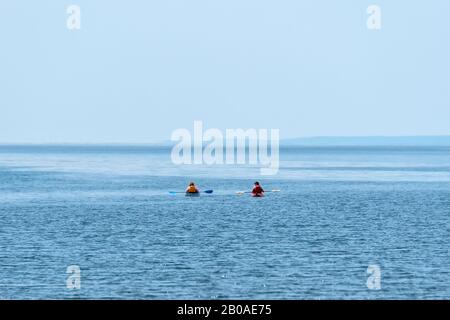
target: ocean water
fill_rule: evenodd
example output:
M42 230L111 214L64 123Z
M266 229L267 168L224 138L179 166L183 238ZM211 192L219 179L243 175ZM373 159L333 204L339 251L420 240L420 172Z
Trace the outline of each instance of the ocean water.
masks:
M281 150L280 172L277 176L261 177L256 166L176 166L171 163L169 148L134 146L0 146L0 299L374 299L450 299L450 147L292 147ZM168 194L171 190L182 191L192 179L203 189L214 189L214 194L193 198ZM267 194L265 198L235 195L237 191L250 189L255 179L260 180L266 190L278 189L282 192ZM78 265L81 271L81 288L77 290L67 288L67 266ZM373 290L367 287L369 265L376 265L380 271L380 289Z

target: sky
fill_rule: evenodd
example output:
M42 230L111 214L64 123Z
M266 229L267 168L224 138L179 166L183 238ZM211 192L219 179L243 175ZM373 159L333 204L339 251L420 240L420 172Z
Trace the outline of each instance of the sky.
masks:
M450 0L390 1L340 0L163 0L77 0L65 1L43 0L6 0L0 3L0 143L148 143L170 139L171 133L178 128L193 129L194 120L202 120L205 128L232 129L236 128L279 129L282 138L318 136L423 135L450 135L450 23L447 18L450 8ZM373 3L381 7L381 30L367 29L367 7ZM69 16L66 11L68 5L78 5L81 10L81 30L68 30L66 23Z

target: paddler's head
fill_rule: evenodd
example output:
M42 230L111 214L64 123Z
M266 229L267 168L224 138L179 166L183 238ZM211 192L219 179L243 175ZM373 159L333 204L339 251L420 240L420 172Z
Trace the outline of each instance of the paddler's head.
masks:
M261 184L259 182L255 182L254 184L255 186L259 186Z

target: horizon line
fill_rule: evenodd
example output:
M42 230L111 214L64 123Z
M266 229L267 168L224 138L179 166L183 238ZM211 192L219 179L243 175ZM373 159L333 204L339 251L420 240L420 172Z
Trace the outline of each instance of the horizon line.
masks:
M394 139L449 139L450 144L450 134L445 135L372 135L350 136L309 136L285 138L280 139L280 143L286 142L291 143L311 142L311 140L335 140L362 139L387 139L385 140ZM90 142L17 142L6 142L0 141L0 145L5 146L18 146L29 145L27 146L36 145L36 146L43 145L47 145L62 146L60 145L86 146L90 145L95 146L128 146L132 145L137 146L164 146L175 143L175 141L167 140L162 141L148 142L104 142L100 141Z

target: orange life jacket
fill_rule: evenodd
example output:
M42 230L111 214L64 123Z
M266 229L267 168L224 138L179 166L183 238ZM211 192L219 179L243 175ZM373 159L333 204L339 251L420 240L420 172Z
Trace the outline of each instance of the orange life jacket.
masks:
M196 193L198 192L197 188L193 185L194 186L189 186L187 190L188 193Z

